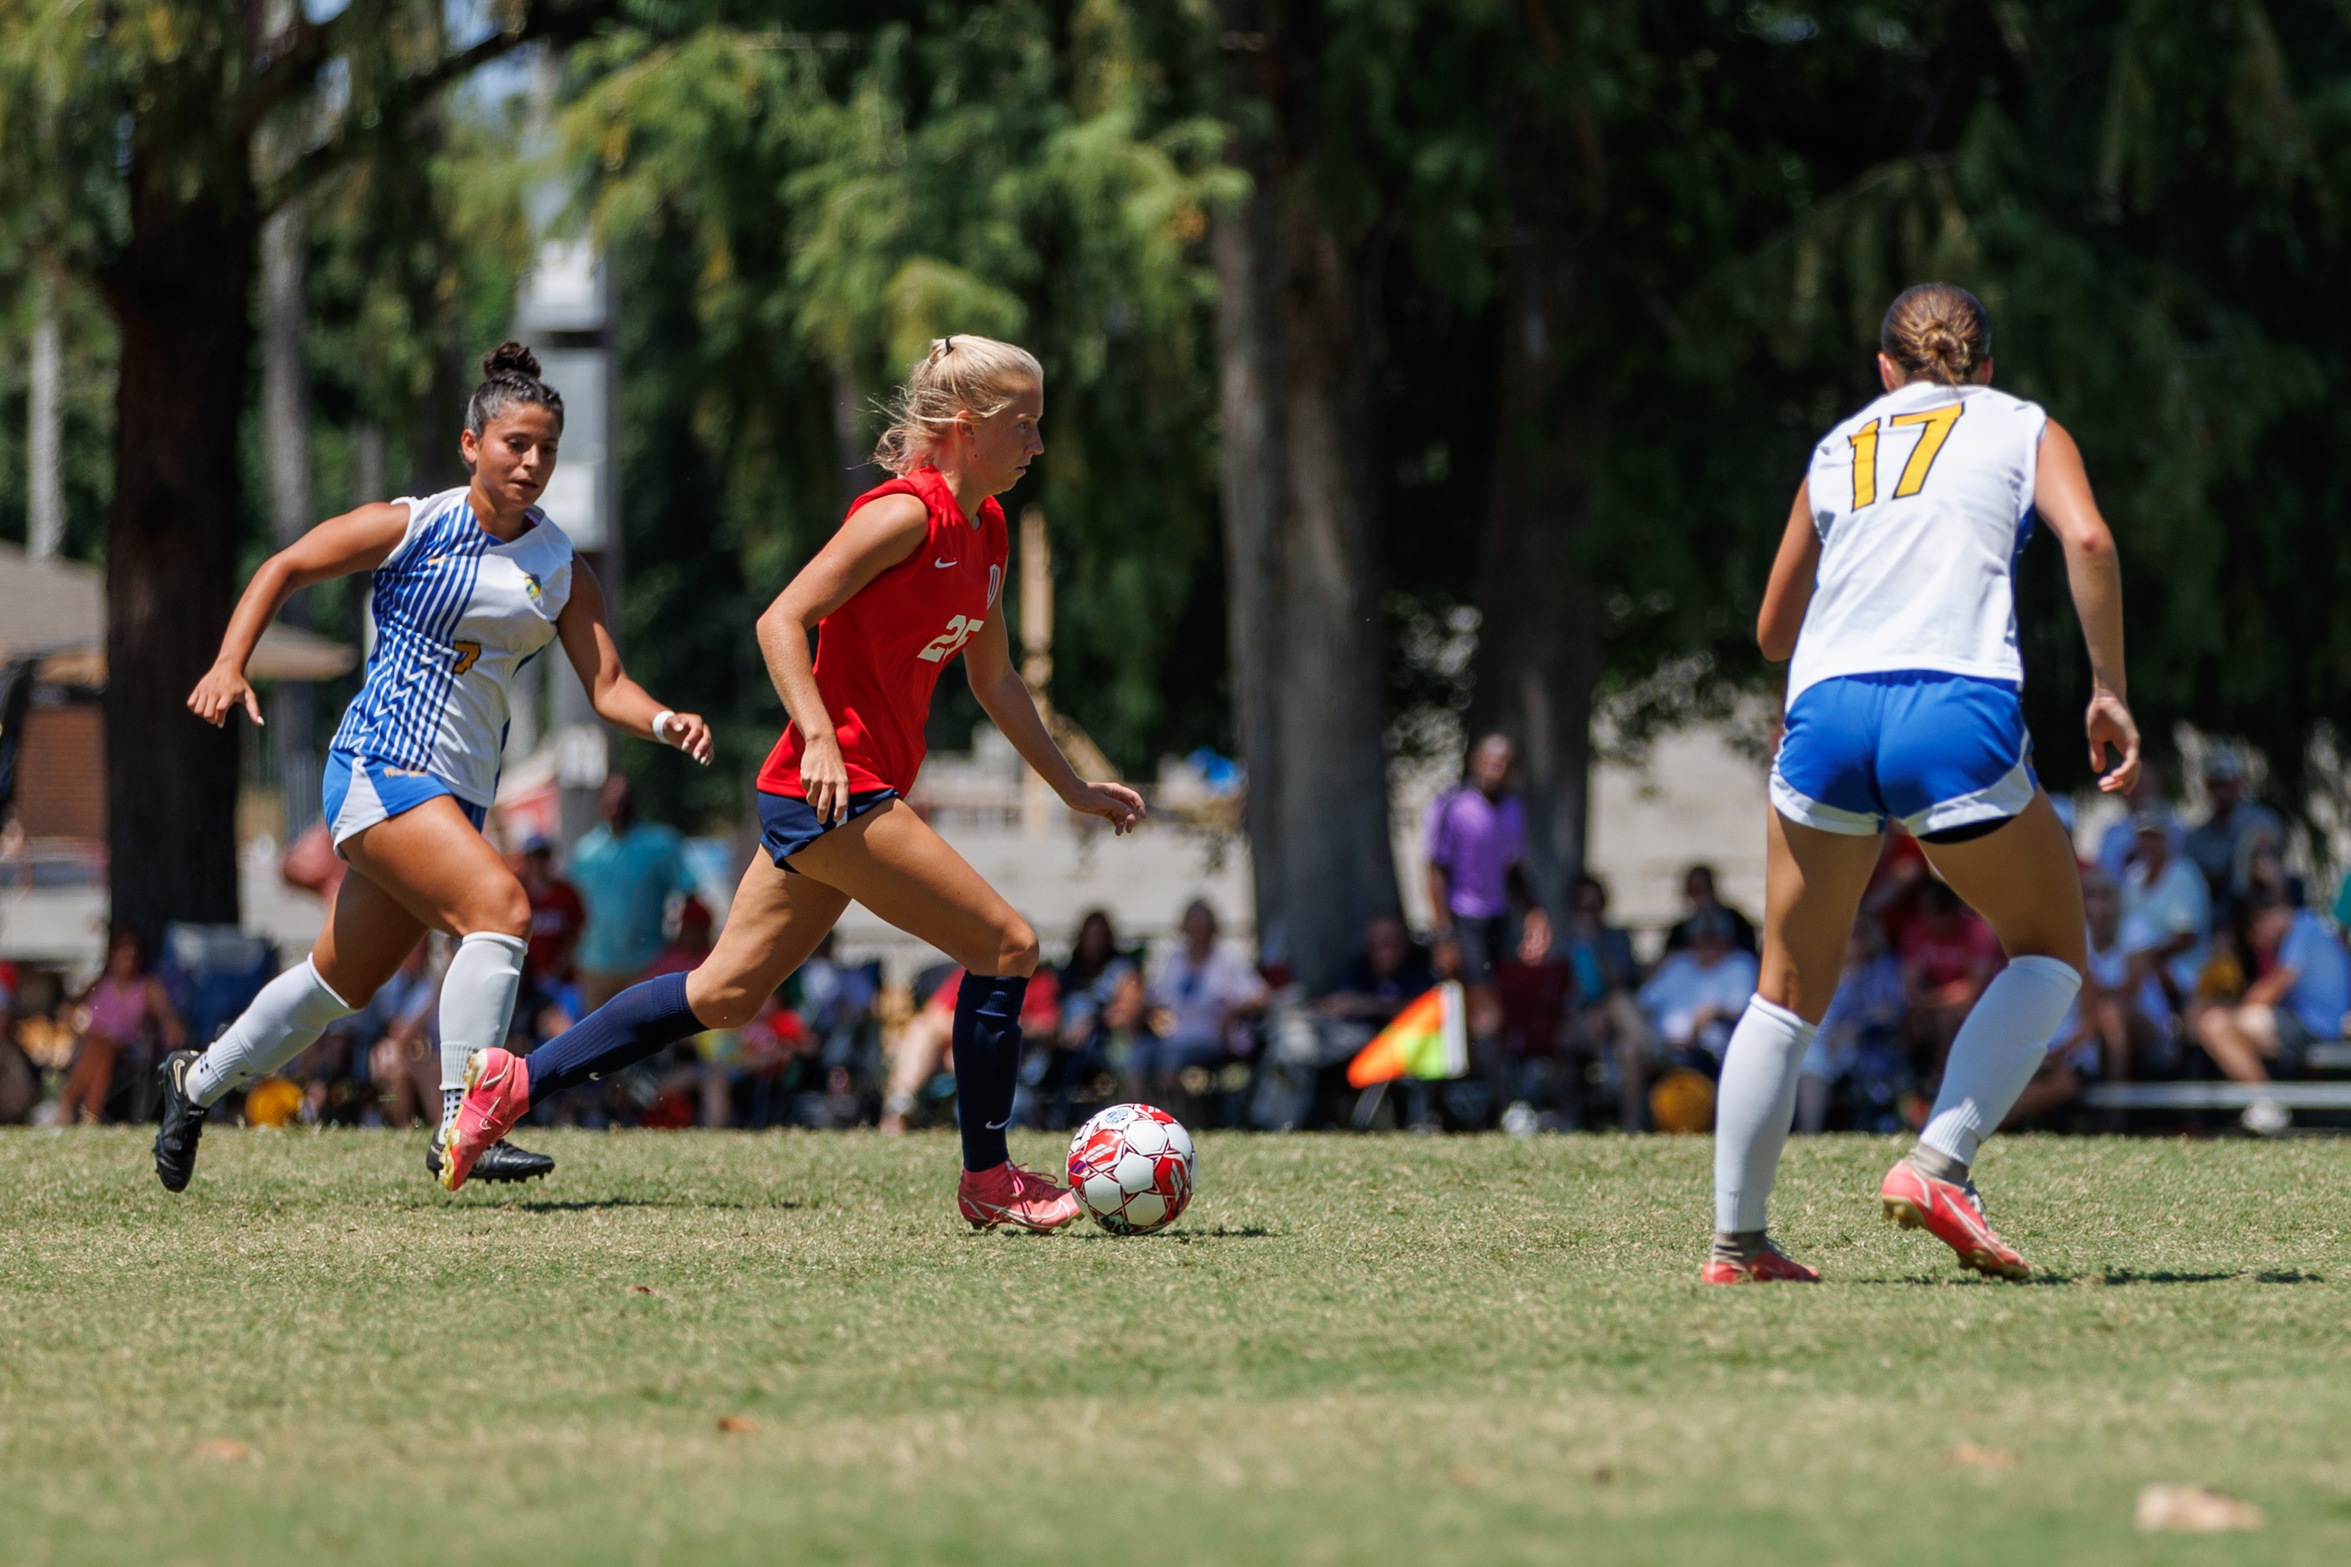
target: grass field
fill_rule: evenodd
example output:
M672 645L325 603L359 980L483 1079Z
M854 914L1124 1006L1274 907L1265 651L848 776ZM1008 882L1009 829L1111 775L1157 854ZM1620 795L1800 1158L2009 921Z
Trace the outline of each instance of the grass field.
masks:
M1993 1145L1981 1170L1998 1224L2044 1271L2031 1286L1962 1277L1939 1246L1882 1224L1870 1199L1892 1145L1855 1136L1798 1142L1783 1174L1780 1234L1829 1275L1824 1286L1701 1291L1692 1281L1709 1210L1704 1140L1206 1138L1199 1201L1168 1237L972 1235L951 1214L952 1140L861 1135L552 1134L553 1183L445 1197L423 1179L415 1135L214 1132L184 1198L157 1189L138 1132L0 1133L0 1562L1363 1562L2340 1562L2351 1558L2351 1141L2179 1143L2028 1139ZM2259 1534L2144 1537L2132 1529L2142 1484L2208 1483L2267 1509ZM1988 1450L1994 1465L1953 1466L1960 1443Z

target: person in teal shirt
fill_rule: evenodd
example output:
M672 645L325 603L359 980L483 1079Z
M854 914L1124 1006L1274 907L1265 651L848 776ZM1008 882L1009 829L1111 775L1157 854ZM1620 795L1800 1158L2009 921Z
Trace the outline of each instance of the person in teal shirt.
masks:
M615 774L604 785L601 797L603 820L580 839L573 852L570 875L586 903L587 921L576 952L582 1004L590 1011L636 981L662 950L668 897L695 890L678 832L668 826L640 821L627 779Z

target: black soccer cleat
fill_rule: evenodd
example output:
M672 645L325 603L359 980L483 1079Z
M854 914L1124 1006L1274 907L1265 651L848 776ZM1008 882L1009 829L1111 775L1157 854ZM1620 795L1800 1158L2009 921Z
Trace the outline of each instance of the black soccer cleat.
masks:
M154 1159L157 1176L166 1190L177 1193L185 1189L192 1177L199 1142L209 1109L194 1100L185 1087L187 1074L201 1057L198 1051L181 1049L168 1054L158 1068L161 1103L160 1123L154 1143Z
M551 1175L556 1161L550 1156L522 1149L502 1139L483 1151L472 1167L468 1180L516 1183ZM428 1172L438 1181L441 1169L443 1151L440 1137L437 1132L426 1148L426 1165Z

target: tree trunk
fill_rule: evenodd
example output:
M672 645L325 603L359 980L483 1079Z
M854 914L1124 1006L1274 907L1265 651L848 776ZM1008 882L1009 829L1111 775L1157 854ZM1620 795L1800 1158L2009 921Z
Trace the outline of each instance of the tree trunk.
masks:
M1314 989L1331 984L1360 944L1368 918L1399 906L1389 827L1376 568L1365 473L1371 460L1365 414L1360 261L1323 226L1299 180L1287 195L1283 325L1287 487L1282 532L1283 700L1278 785L1285 893L1284 921L1295 971Z
M1309 7L1226 0L1220 9L1242 160L1256 182L1250 200L1220 217L1212 248L1219 281L1220 399L1229 621L1241 744L1249 769L1248 815L1261 950L1313 990L1328 986L1358 946L1368 917L1399 906L1389 839L1376 565L1365 475L1370 458L1361 347L1366 325L1359 249L1331 231L1317 205L1313 176Z
M263 223L260 246L262 318L261 430L272 546L284 549L313 525L310 388L307 373L306 214L301 203L288 203ZM266 696L267 742L281 793L281 819L285 841L290 842L319 819L321 762L315 751L316 686L306 681L277 681ZM285 625L306 626L309 620L306 589L290 598L278 617Z
M1521 6L1528 56L1546 61L1535 85L1521 88L1505 143L1504 197L1511 228L1502 257L1496 391L1497 433L1480 556L1480 625L1473 710L1480 731L1499 730L1515 742L1520 754L1519 786L1527 811L1529 869L1538 897L1555 913L1563 909L1567 887L1584 868L1588 821L1592 708L1601 666L1599 620L1588 553L1594 458L1605 439L1606 408L1573 350L1592 306L1581 254L1594 238L1607 195L1598 139L1580 100L1561 96L1560 43L1542 6Z
M35 313L29 366L27 455L28 477L28 553L35 559L54 557L62 551L65 519L62 478L62 354L60 325L54 283L43 273L35 281Z
M233 180L182 199L179 176L141 148L132 153L129 243L105 281L121 334L112 498L108 535L106 719L112 918L141 932L153 951L167 921L234 922L238 919L236 812L239 740L233 728L213 729L186 712L185 695L213 659L232 604L240 486L238 429L252 344L249 308L258 225L250 189Z
M1597 448L1602 414L1557 375L1556 347L1567 307L1565 263L1523 232L1506 260L1496 396L1498 432L1480 555L1480 625L1474 710L1481 730L1500 730L1520 751L1519 787L1527 808L1529 870L1538 895L1549 909L1560 910L1566 887L1583 868L1588 818L1592 704L1601 662L1596 609L1584 556L1591 494L1590 455Z
M1239 748L1249 767L1245 805L1261 957L1268 963L1287 962L1289 954L1277 804L1280 788L1279 651L1282 572L1278 524L1283 490L1281 403L1276 391L1279 342L1276 311L1270 296L1275 254L1270 205L1260 190L1216 219L1211 250L1219 287L1218 319L1222 510L1227 569L1227 630Z

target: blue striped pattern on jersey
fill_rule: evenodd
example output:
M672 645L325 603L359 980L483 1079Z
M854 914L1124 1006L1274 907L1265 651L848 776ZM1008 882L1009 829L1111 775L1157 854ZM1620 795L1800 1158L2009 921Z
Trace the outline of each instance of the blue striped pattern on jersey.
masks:
M461 500L419 528L397 562L376 569L372 602L378 635L362 688L335 734L331 748L406 768L430 769L442 719L457 677L454 633L471 600L483 555L499 541L479 526L468 503Z

